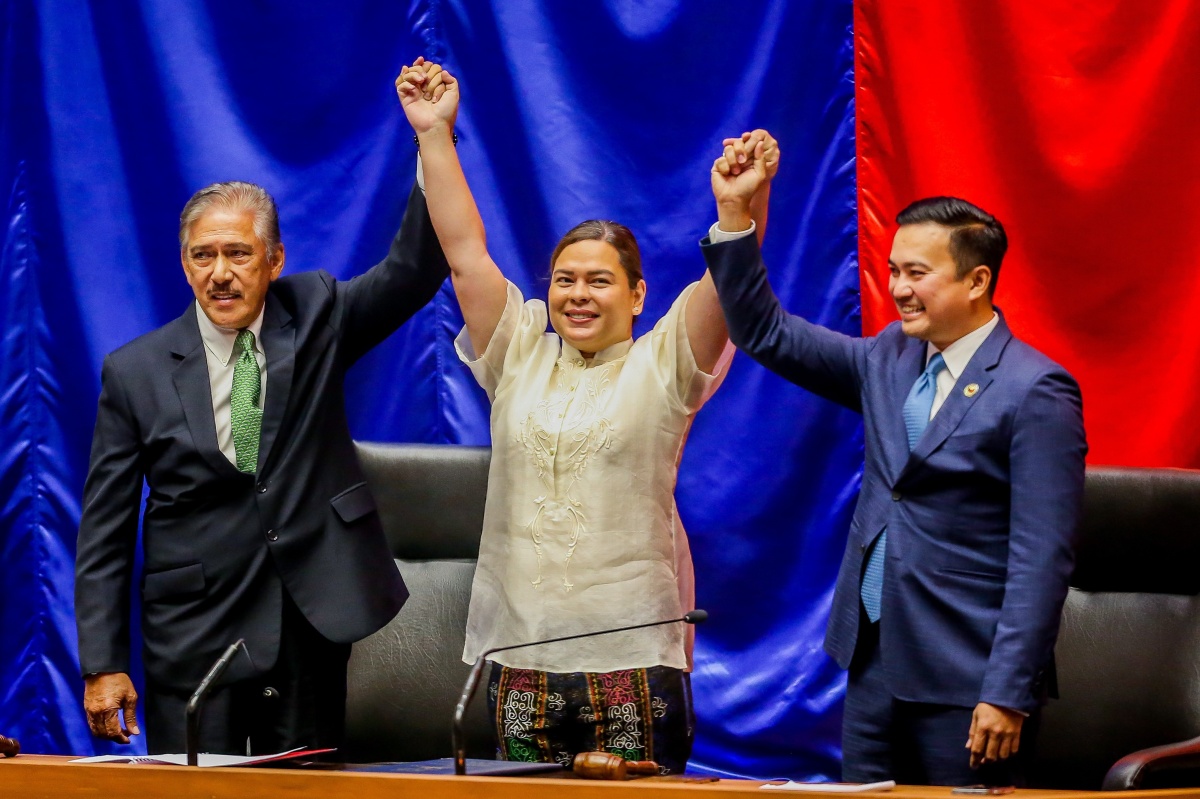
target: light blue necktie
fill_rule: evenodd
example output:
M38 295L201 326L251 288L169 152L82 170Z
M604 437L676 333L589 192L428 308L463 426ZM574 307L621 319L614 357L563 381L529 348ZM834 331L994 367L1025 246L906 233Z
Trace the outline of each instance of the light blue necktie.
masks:
M902 415L905 422L910 452L914 447L930 421L930 414L936 393L937 374L947 367L943 356L937 352L930 360L925 370L914 384L903 406ZM886 529L884 529L872 545L863 575L860 592L863 604L869 620L873 622L879 621L886 545Z

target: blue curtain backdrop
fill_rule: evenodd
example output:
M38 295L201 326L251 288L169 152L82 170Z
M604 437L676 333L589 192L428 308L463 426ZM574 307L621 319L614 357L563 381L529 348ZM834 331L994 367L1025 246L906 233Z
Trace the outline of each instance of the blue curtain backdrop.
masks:
M296 3L271 0L3 0L0 180L6 202L0 266L0 537L5 577L0 599L0 731L20 737L27 751L87 754L108 749L90 739L80 709L72 599L74 544L103 354L182 313L192 299L180 269L175 234L179 209L194 190L216 180L245 179L265 185L278 200L290 272L321 267L346 278L380 258L399 219L413 172L414 147L391 84L399 66L420 54L443 63L463 82L459 148L500 266L528 294L544 294L548 255L561 232L586 217L618 218L634 229L642 245L650 290L646 316L654 320L704 267L696 244L716 216L707 175L722 138L761 125L782 142L783 168L775 184L766 251L777 289L790 309L848 333L860 330L856 253L851 0L749 0L735 6L711 0L377 0ZM817 779L837 777L843 676L820 650L831 590L859 481L862 447L859 418L787 384L740 355L727 382L696 420L681 471L677 496L695 553L699 603L713 614L698 636L695 689L699 728L694 765L736 775ZM355 368L348 385L354 433L362 439L477 444L488 442L486 400L453 354L451 339L461 322L448 284L434 303Z

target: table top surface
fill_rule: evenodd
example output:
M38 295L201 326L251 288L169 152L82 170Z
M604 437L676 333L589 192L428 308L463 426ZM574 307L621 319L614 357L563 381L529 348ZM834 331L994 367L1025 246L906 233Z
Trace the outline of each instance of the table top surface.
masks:
M482 795L499 799L616 799L616 792L638 792L642 799L673 799L699 791L761 796L762 781L731 779L697 782L685 777L648 777L619 782L584 780L567 776L531 777L457 776L345 771L327 766L314 770L292 767L191 768L180 766L116 763L100 764L70 763L71 757L40 755L21 755L15 758L0 758L0 783L6 796L41 797L119 795L130 790L143 797L155 796L253 799L285 796L294 799L348 796L354 799L403 799L407 797L438 797L442 799L474 799ZM1079 799L1083 797L1137 797L1141 799L1200 799L1200 789L1175 789L1129 792L1100 792L1018 789L1011 796L1032 799ZM866 795L899 799L949 799L952 795L950 787L926 786L898 786L892 790L871 792ZM824 796L838 795L831 791L819 793Z

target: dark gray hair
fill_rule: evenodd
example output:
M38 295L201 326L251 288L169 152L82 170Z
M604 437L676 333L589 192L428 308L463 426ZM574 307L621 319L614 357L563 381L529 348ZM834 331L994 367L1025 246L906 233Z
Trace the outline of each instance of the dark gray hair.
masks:
M256 235L264 244L268 260L273 258L281 240L276 204L270 194L259 185L241 181L229 181L212 184L196 192L185 205L180 215L179 238L181 251L186 251L191 227L209 209L217 206L235 210L248 210L254 214L254 230Z

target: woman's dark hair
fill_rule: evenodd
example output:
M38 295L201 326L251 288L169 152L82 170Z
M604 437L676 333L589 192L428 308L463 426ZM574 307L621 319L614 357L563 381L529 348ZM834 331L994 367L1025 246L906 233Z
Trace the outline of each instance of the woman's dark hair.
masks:
M1002 261L1007 249L1007 238L1003 226L995 217L969 202L956 197L932 197L915 201L899 213L896 219L899 226L931 222L950 228L949 251L955 262L957 275L961 279L976 266L985 265L992 271L988 295L993 296Z
M620 263L626 274L630 288L636 288L638 282L643 279L640 252L634 235L627 227L617 222L602 220L589 220L578 224L565 234L555 248L551 257L551 271L565 248L577 242L590 240L603 241L614 247L618 254Z

